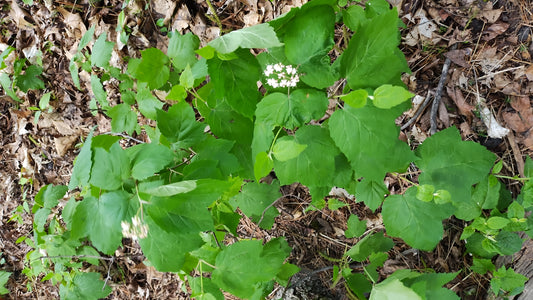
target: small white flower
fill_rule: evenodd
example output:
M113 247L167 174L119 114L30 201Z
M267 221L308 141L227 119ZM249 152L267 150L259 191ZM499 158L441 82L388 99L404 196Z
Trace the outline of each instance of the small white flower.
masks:
M279 85L276 79L272 78L270 78L267 80L267 84L275 88L279 87Z
M286 70L287 74L292 75L294 75L296 73L296 69L294 68L290 65L288 65L287 67L286 65Z
M267 84L274 88L283 87L296 87L299 80L299 76L297 73L297 69L291 65L284 65L280 63L276 63L278 64L267 65L264 73L267 78Z
M269 77L274 71L273 65L267 65L267 67L265 71L264 72L265 76Z

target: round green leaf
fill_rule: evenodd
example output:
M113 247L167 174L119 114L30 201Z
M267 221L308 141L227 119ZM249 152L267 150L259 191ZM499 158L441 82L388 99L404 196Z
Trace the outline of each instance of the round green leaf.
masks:
M404 88L399 86L394 86L386 84L379 87L375 90L373 95L374 105L379 108L388 109L400 104L409 99L413 97L414 95Z
M273 148L273 154L276 159L280 161L287 161L296 157L307 148L307 145L298 143L291 139L279 139L276 143Z

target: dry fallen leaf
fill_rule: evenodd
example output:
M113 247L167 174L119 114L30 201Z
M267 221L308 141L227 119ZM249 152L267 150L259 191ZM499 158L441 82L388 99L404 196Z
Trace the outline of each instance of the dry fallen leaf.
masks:
M67 151L71 149L74 144L78 139L78 136L66 136L62 137L54 138L54 143L57 153L59 157L63 157L67 152Z
M493 39L503 33L509 28L509 24L508 23L498 22L499 23L495 23L490 26L483 32L483 36L482 40L487 41L489 41Z
M505 121L511 129L518 133L523 133L529 131L533 128L533 109L531 106L531 102L528 96L523 96L519 97L512 97L511 105L516 112L503 112L502 115Z
M447 87L447 93L448 95L453 101L458 108L461 115L466 116L469 121L473 117L473 113L472 112L475 108L474 106L467 103L460 89Z
M525 74L528 80L529 81L533 81L533 64L532 64L525 70Z
M470 67L470 64L466 61L465 57L471 56L472 50L473 49L467 48L463 49L452 50L445 53L444 54L445 57L448 58L454 63L462 67Z

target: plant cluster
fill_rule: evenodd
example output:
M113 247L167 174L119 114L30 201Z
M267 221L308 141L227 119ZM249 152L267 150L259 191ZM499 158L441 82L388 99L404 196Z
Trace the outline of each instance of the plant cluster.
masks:
M399 237L413 248L431 252L443 237L443 220L454 217L469 223L461 236L473 258L472 271L481 274L492 272L491 289L497 295L519 294L526 278L505 267L497 269L490 259L497 255L510 255L520 250L523 240L516 232L524 231L531 236L533 218L525 215L533 209L533 161L528 158L523 182L522 193L514 199L498 178L503 164L493 153L473 142L462 141L458 130L451 127L430 137L414 150L398 139L400 129L394 122L410 105L411 96L399 77L410 70L398 46L400 41L398 13L384 0L370 0L364 5L339 5L336 0L315 0L268 23L230 32L200 48L199 38L191 34L170 33L167 53L155 48L143 50L140 58L130 58L125 71L109 64L114 45L103 32L93 43L94 26L82 39L69 67L75 84L80 89L79 71L89 72L93 98L91 108L103 110L111 119L112 132L132 134L144 131L151 141L123 149L120 136L88 134L76 160L69 186L44 186L34 198L34 238L20 239L35 249L28 254L25 275L59 284L62 299L93 299L107 296L112 290L89 265L99 265L103 255L113 255L126 237L138 241L148 263L160 271L178 273L187 283L196 299L223 299L221 289L246 300L266 297L276 283L286 286L298 267L285 261L292 250L282 237L266 241L239 236L237 229L241 216L237 209L266 230L272 227L279 212L272 205L280 196L280 186L298 182L308 187L313 199L311 207L321 209L332 187L344 188L373 211L380 208L386 233L367 231L366 223L353 214L347 224L346 236L360 238L334 269L334 283L343 280L351 298L368 299L459 299L455 293L442 287L459 274L399 270L381 282L377 270L385 262L394 243L391 237ZM383 178L390 173L412 184L402 195L390 195ZM111 80L119 83L120 104L110 104L104 85ZM336 25L345 29L343 48L335 48L334 37ZM341 79L345 82L341 96L328 95L328 89ZM411 164L421 171L416 179L404 173ZM277 179L269 185L260 181L274 169ZM364 262L364 273L353 272L351 262ZM138 124L139 116L155 121L156 126ZM15 74L18 83L22 76L38 76L29 67L24 75ZM336 107L330 117L324 117L331 102ZM334 48L342 54L332 60L329 54ZM9 88L3 74L2 85ZM72 196L66 201L62 200L67 193Z

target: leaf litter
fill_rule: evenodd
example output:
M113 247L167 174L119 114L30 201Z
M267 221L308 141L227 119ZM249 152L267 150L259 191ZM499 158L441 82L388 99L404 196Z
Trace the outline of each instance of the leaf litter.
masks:
M94 25L96 36L105 31L111 40L119 42L121 37L115 30L122 3L114 0L107 0L102 3L85 1L61 5L56 2L35 3L30 6L14 1L0 11L1 24L0 51L12 45L17 49L4 61L11 72L15 56L24 57L36 64L41 50L45 88L56 96L49 102L54 112L42 114L36 125L29 107L38 107L40 98L45 91L33 91L18 95L23 101L19 108L9 97L0 94L0 175L1 231L3 269L17 273L23 268L24 255L29 249L22 244L14 244L17 238L31 233L31 214L22 214L22 223L8 222L17 206L30 201L41 186L51 183L64 184L68 182L72 163L79 150L77 146L95 124L99 133L109 131L109 120L101 115L95 116L89 108L90 77L81 75L82 91L76 89L69 74L68 63L76 51L79 41L88 28ZM424 1L398 0L389 2L398 7L406 25L403 48L413 73L409 85L412 91L424 98L427 92L436 88L445 57L453 61L438 117L439 130L455 124L464 138L488 145L487 128L481 117L478 99L484 98L490 117L512 132L506 137L498 137L491 148L505 163L508 174L523 173L523 156L533 154L533 112L531 102L533 90L533 67L530 62L533 49L531 28L532 21L527 0L503 1L452 0ZM266 232L246 219L238 229L243 234L254 234L264 237L286 236L293 249L291 260L306 269L315 270L331 266L331 258L339 258L354 241L335 234L344 229L351 211L368 220L370 228L383 228L381 215L342 195L330 196L328 200L336 198L350 205L337 210L303 211L310 201L309 191L299 184L281 188L285 198L276 205L282 213L275 229ZM168 31L192 32L199 36L202 46L222 34L205 2L156 0L149 6L131 0L125 10L125 23L131 28L130 41L123 47L113 49L112 59L117 62L124 57L140 57L140 51L151 46L166 50L168 39L157 23L160 18ZM176 275L158 272L144 265L137 244L126 244L116 255L131 255L116 265L125 271L124 275L113 274L115 282L126 282L109 296L114 299L153 298L187 298ZM419 252L398 242L381 271L382 277L399 268L423 269L429 267L439 271L451 272L465 267L462 247L459 238L463 223L453 219L445 221L445 237L433 252ZM213 1L224 29L233 30L268 21L296 6L301 5L307 1L249 1ZM58 298L58 290L46 282L39 283L31 293L26 289L27 279L18 274L7 283L13 297ZM452 287L463 299L481 299L486 291L486 278L466 276ZM417 144L429 135L429 112L425 110L405 134ZM391 194L402 194L407 188L401 181L389 176L386 181ZM332 273L322 272L316 285L324 289ZM111 96L114 86L108 82L105 87ZM448 50L454 43L463 43L457 50Z

